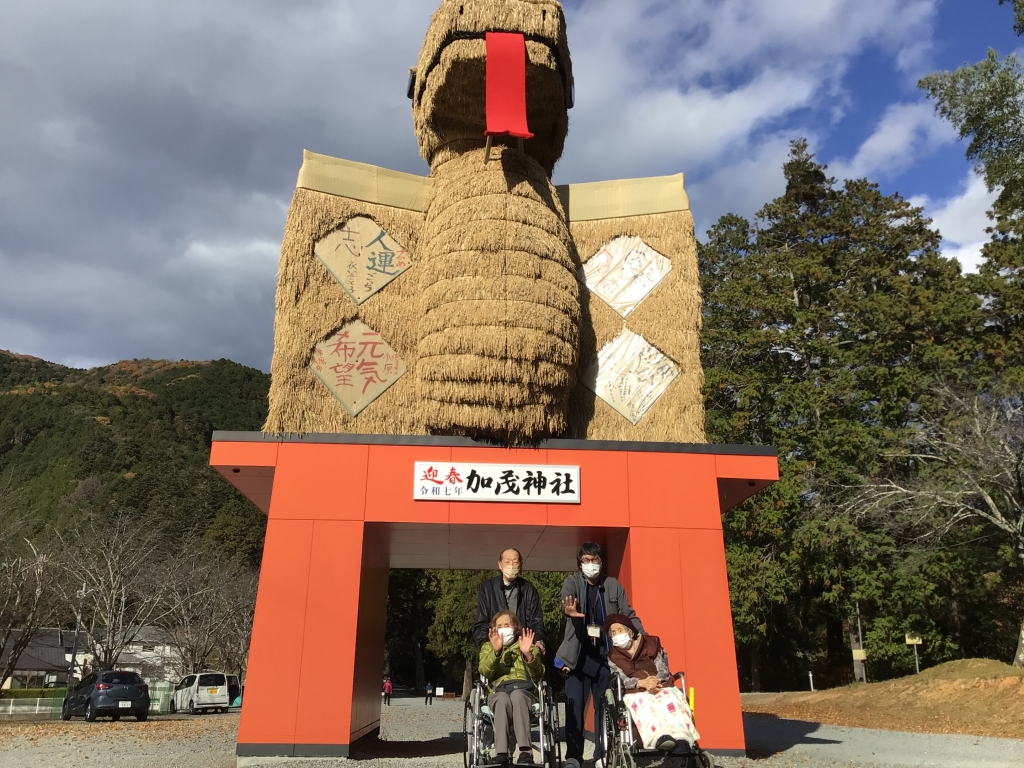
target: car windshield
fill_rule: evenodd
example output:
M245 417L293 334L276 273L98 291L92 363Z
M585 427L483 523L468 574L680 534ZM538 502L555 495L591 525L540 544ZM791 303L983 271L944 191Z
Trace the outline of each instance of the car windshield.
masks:
M142 680L138 674L133 672L117 672L104 674L103 679L103 683L118 685L137 685L142 683Z
M222 674L200 674L198 683L200 687L209 686L221 686L225 685L225 676Z

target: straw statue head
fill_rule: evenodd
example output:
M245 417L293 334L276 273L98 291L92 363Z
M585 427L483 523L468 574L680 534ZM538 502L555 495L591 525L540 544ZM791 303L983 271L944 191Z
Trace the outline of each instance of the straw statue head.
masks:
M567 110L573 105L573 79L563 8L556 0L444 0L432 18L416 68L410 72L409 96L412 100L415 129L422 157L432 166L467 151L481 148L485 129L485 102L486 32L506 32L523 34L526 46L526 85L528 122L535 138L525 141L525 152L540 163L549 175L561 155L568 128Z

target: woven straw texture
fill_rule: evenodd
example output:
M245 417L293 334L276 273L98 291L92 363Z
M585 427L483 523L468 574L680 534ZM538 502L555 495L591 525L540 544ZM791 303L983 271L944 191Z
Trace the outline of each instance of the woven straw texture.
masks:
M289 211L281 253L276 301L275 338L268 417L263 431L273 433L320 433L419 434L423 432L417 413L415 375L418 335L416 310L420 294L417 284L415 254L423 218L420 212L378 205L303 189L297 189ZM357 417L353 418L308 368L314 346L357 317L377 332L401 357L410 370ZM313 253L314 243L355 216L365 216L377 222L390 236L413 254L414 266L358 307Z
M567 223L565 209L549 177L568 133L567 97L572 75L563 10L554 0L444 0L430 23L415 73L412 114L422 156L431 164L431 188L422 212L408 209L419 196L412 178L323 158L311 158L307 182L321 176L333 194L301 188L296 191L288 216L279 269L270 408L265 430L272 433L463 434L509 444L528 443L548 436L616 440L699 442L704 441L699 350L700 299L692 216L686 211ZM314 347L357 317L399 353L409 371L354 419L308 368ZM578 375L625 325L677 363L682 372L636 427L576 381ZM411 255L412 266L358 307L313 253L316 242L358 215L371 219ZM486 31L522 32L527 40L527 121L536 138L525 142L525 155L499 141L484 163ZM672 261L673 270L625 320L577 281L581 263L615 237L635 235ZM684 198L681 176L646 186L643 180L581 188L601 210L625 196L657 210L665 200ZM647 201L641 189L663 188L672 193Z
M437 167L416 265L421 293L421 333L417 374L420 413L429 432L487 437L505 442L521 442L564 433L569 395L576 382L581 290L575 276L579 265L558 196L539 163L508 148L496 148L485 165L483 150L470 151Z
M431 19L416 69L413 105L415 129L422 155L432 167L466 151L482 147L484 143L486 46L484 36L487 31L522 32L527 39L527 115L529 126L535 137L525 142L525 152L539 162L549 175L562 152L568 128L566 91L573 81L564 14L559 3L551 0L444 0Z
M417 248L423 219L421 213L299 189L290 208L280 262L269 416L264 429L271 433L305 433L426 434L415 388L421 328L432 327L422 320L421 264ZM572 223L573 251L586 260L618 235L635 235L673 261L673 270L625 321L585 288L579 288L582 316L579 334L579 371L589 366L597 351L627 326L673 359L681 367L681 374L635 427L579 383L571 393L565 438L684 442L703 442L702 372L699 356L700 301L692 217L686 212ZM357 417L351 417L307 367L315 345L356 316L380 333L401 356L410 371ZM414 266L358 308L313 254L313 243L357 214L371 217L413 254ZM549 266L542 275L563 281L565 269ZM527 396L505 390L510 399ZM570 284L555 284L571 291ZM547 260L534 261L544 267Z
M571 223L570 228L578 253L584 263L610 241L621 235L637 236L672 262L672 270L625 320L599 298L584 288L582 292L582 317L579 371L587 370L599 350L626 327L640 335L679 365L681 372L636 427L581 384L576 387L570 399L568 438L585 439L699 443L705 442L702 390L703 382L699 342L701 308L693 218L689 211L653 215Z

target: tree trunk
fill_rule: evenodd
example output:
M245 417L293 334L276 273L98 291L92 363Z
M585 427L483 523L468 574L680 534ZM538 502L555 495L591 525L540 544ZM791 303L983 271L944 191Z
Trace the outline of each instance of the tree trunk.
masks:
M1013 665L1014 667L1024 668L1024 620L1022 620L1021 628L1019 633L1017 650L1014 658Z
M467 658L465 661L462 696L461 697L463 701L468 701L473 688L473 677L474 667L472 659Z
M761 641L756 641L750 645L751 675L751 688L752 692L762 692L763 688L762 681L762 668Z
M425 675L422 644L418 638L414 644L415 673L416 687L417 693L424 691L426 682Z

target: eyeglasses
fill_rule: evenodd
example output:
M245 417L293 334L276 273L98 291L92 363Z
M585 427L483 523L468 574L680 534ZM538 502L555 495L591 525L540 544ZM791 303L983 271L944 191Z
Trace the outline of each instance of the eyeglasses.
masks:
M584 564L601 564L602 562L601 558L596 556L585 555L581 557L580 562Z

